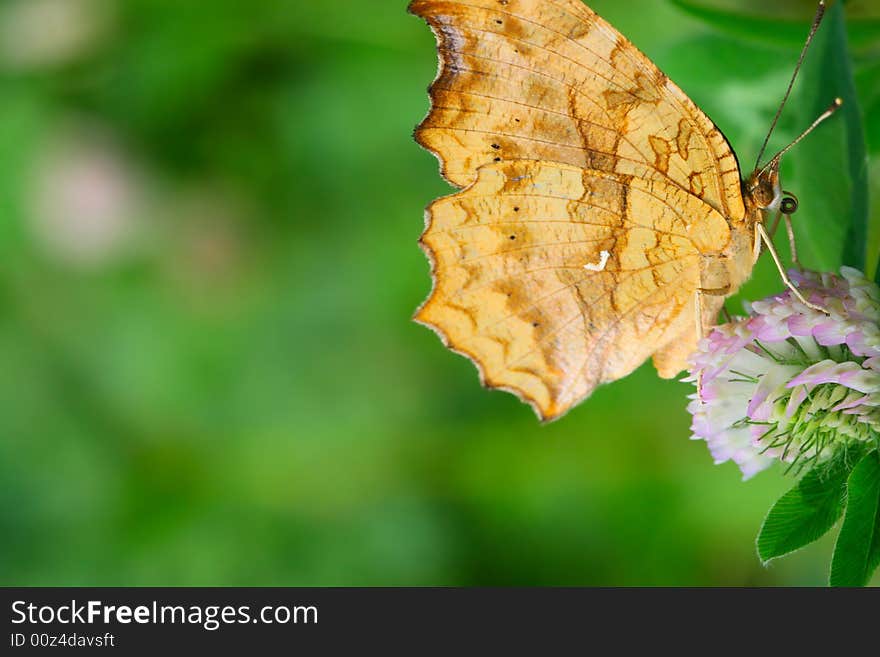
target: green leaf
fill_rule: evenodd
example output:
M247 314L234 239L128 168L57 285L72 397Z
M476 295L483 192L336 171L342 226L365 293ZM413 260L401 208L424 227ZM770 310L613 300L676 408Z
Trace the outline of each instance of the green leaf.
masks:
M832 561L830 580L831 586L865 586L880 562L880 452L875 450L866 455L854 468L847 481L847 501L845 518L835 548Z
M751 41L800 48L809 29L810 12L815 6L805 10L804 2L789 2L787 7L780 6L779 2L769 4L764 0L725 2L718 0L671 0L671 3L690 15L695 17L730 35ZM880 39L880 16L870 8L853 6L853 18L848 27L849 37L854 49L867 49L877 44Z
M829 9L801 72L796 93L787 113L794 121L794 132L798 132L811 123L837 97L843 98L844 104L837 114L796 147L783 163L783 185L799 196L801 210L793 219L803 262L809 267L835 271L842 263L865 270L869 205L868 200L868 173L865 134L847 41L843 6L839 3Z
M854 59L855 69L855 80L864 117L864 124L866 131L866 144L869 155L869 217L867 259L869 265L877 263L880 258L880 199L875 191L880 191L880 48L871 53L866 53ZM871 271L870 267L865 273L874 276L880 281L880 266Z
M732 36L765 43L782 44L793 47L802 46L807 28L803 20L794 20L786 18L762 16L741 11L721 8L705 2L695 2L691 0L670 0L673 4L689 14Z
M869 152L873 154L880 154L880 51L874 57L863 57L856 61L855 80L864 112L866 132L866 142Z
M843 512L847 478L851 461L842 449L830 462L815 467L773 505L765 519L758 535L757 546L759 557L764 563L797 550L820 538L831 528Z
M843 263L865 271L870 208L868 193L868 165L865 128L855 81L848 36L855 40L858 26L870 26L876 43L880 42L880 13L852 4L852 20L845 19L843 3L838 2L829 8L808 54L791 98L784 112L764 160L788 143L819 116L837 96L845 103L834 116L789 153L783 160L782 185L800 199L800 210L793 219L801 261L810 268L833 272ZM675 5L728 33L770 44L789 46L791 68L809 29L809 14L801 3L790 2L788 6L774 9L763 0L733 3L726 0L671 0ZM740 161L751 167L752 159L739 151ZM861 81L863 89L873 80L866 73ZM785 88L781 86L772 96L781 100ZM768 59L777 63L784 55L769 54ZM741 173L746 177L751 170L745 169ZM876 253L871 250L872 265Z

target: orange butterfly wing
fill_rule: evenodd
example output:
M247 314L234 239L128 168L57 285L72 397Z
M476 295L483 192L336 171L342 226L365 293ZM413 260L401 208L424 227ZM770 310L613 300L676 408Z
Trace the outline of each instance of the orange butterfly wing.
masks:
M427 20L437 37L441 68L430 90L432 109L416 131L416 140L439 157L445 178L466 190L429 206L422 244L431 261L436 285L415 318L437 331L449 347L473 359L487 385L510 390L529 402L543 419L557 418L601 383L625 376L652 354L661 374L671 376L681 369L696 337L692 298L706 276L707 260L718 256L732 239L729 223L739 222L744 214L737 160L721 132L681 91L626 39L578 0L414 0L409 10ZM708 297L703 322L710 325L724 298Z

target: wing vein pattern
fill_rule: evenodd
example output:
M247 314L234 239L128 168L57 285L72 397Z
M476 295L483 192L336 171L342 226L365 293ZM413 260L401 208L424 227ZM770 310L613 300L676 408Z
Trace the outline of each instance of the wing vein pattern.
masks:
M445 179L462 190L429 205L421 244L432 266L433 290L415 317L436 331L448 347L473 359L486 385L511 391L530 404L545 421L560 416L602 383L625 376L652 355L661 375L670 376L680 370L695 337L693 299L708 261L720 257L731 240L731 222L741 221L745 213L736 158L725 138L706 115L639 50L578 0L412 0L409 10L427 21L436 36L440 67L430 91L432 108L414 133L418 142L437 156Z

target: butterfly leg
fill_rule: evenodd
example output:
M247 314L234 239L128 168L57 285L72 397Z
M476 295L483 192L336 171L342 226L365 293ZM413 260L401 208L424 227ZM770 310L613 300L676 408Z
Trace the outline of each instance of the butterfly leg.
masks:
M796 243L790 214L781 212L781 210L776 212L773 222L767 232L772 240L775 236L779 225L783 217L789 242L792 263L800 270L800 264L798 259ZM763 250L763 244L761 240L756 240L756 255Z
M698 344L702 341L705 336L703 321L703 291L698 288L695 292L694 300L695 304L695 309L696 335Z
M756 264L762 252L764 245L763 241L757 228L757 223L754 236L753 254L752 261L753 266Z
M698 344L705 337L707 330L716 325L719 312L724 309L723 304L724 299L731 293L730 285L725 283L716 287L699 287L695 290L694 298L695 331ZM702 402L703 379L701 371L697 376L697 398ZM711 270L711 263L704 271L704 283L712 283ZM724 279L714 278L715 283L724 283ZM713 264L719 262L713 258L708 261Z
M760 222L755 222L756 233L755 240L758 243L763 240L764 244L771 255L775 264L784 283L792 292L799 301L810 308L828 314L825 309L808 301L790 279L787 274L779 256L765 228Z
M791 258L793 264L799 269L801 268L798 258L796 243L790 214L785 214L784 217L785 225L789 241Z
M695 316L696 326L697 343L699 344L704 337L703 314L703 289L697 288L695 292L694 300L695 304L694 312ZM697 386L697 397L703 404L703 375L701 370L697 375L696 388Z
M778 226L782 217L782 213L781 210L776 212L773 222L768 232L771 237L775 237Z

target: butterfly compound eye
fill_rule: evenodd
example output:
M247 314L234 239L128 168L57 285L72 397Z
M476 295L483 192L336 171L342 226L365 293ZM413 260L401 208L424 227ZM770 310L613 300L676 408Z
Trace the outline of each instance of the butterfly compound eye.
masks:
M797 198L793 195L787 195L782 199L780 209L783 214L789 215L793 214L797 211L798 207L798 202Z

